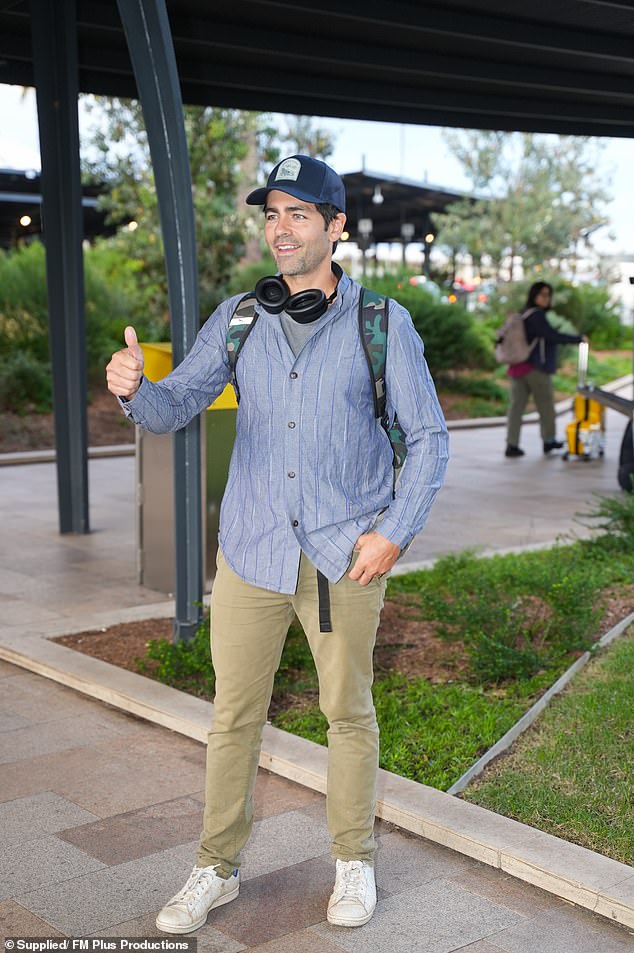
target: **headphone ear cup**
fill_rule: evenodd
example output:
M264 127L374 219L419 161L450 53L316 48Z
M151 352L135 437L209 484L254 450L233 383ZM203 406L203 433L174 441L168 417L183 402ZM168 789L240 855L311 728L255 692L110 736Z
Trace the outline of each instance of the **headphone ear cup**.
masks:
M309 323L316 320L324 314L327 309L328 304L324 292L319 289L307 289L291 295L286 304L286 311L292 319L300 323Z
M271 313L278 314L283 311L290 297L290 293L287 285L279 276L268 276L260 279L255 286L255 293L257 301Z

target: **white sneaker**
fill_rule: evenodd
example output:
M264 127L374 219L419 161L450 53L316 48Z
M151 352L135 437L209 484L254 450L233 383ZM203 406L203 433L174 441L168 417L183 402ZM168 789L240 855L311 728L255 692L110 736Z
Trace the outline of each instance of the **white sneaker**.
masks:
M194 931L205 924L209 910L229 902L238 896L240 880L237 868L228 879L224 879L217 874L218 865L203 867L195 867L185 885L165 906L157 916L156 925L159 930L172 934L185 934Z
M370 920L376 907L376 890L373 866L363 861L344 861L336 859L336 879L334 888L328 904L327 919L330 924L347 927L356 927L361 926Z

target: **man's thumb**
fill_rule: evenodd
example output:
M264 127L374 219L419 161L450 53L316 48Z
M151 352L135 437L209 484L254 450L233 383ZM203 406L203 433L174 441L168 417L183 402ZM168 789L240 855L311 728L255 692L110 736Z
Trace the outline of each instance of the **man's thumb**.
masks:
M127 326L124 332L124 336L125 342L128 348L138 347L138 341L135 329L131 326Z

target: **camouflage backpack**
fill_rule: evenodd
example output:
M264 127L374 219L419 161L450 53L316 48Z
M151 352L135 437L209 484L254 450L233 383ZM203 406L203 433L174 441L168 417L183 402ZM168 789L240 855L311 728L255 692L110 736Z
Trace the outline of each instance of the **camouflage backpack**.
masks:
M396 417L391 424L387 415L385 377L388 325L388 299L384 296L362 288L359 303L358 319L360 336L367 362L372 385L375 415L385 430L393 450L393 466L397 475L404 463L407 453L405 437ZM241 348L258 318L257 303L254 293L249 293L240 300L229 323L226 336L227 348L231 373L231 381L238 403L240 399L236 376L236 364Z

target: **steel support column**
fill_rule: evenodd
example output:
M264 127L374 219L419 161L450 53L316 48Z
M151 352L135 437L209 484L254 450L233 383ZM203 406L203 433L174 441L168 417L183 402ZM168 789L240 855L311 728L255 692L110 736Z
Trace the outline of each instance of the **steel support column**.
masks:
M171 32L164 0L118 0L119 11L125 32L145 121L155 177L166 261L171 323L173 364L178 365L192 346L198 329L198 286L195 232L190 171L179 82ZM203 567L201 488L201 443L200 418L196 419L174 435L176 602L174 636L176 640L192 638L202 616Z
M78 78L75 0L31 0L33 56L42 167L41 172L43 231L46 254L50 353L52 366L60 532L88 533L89 528L86 403L87 399L82 242L83 236L77 102Z

